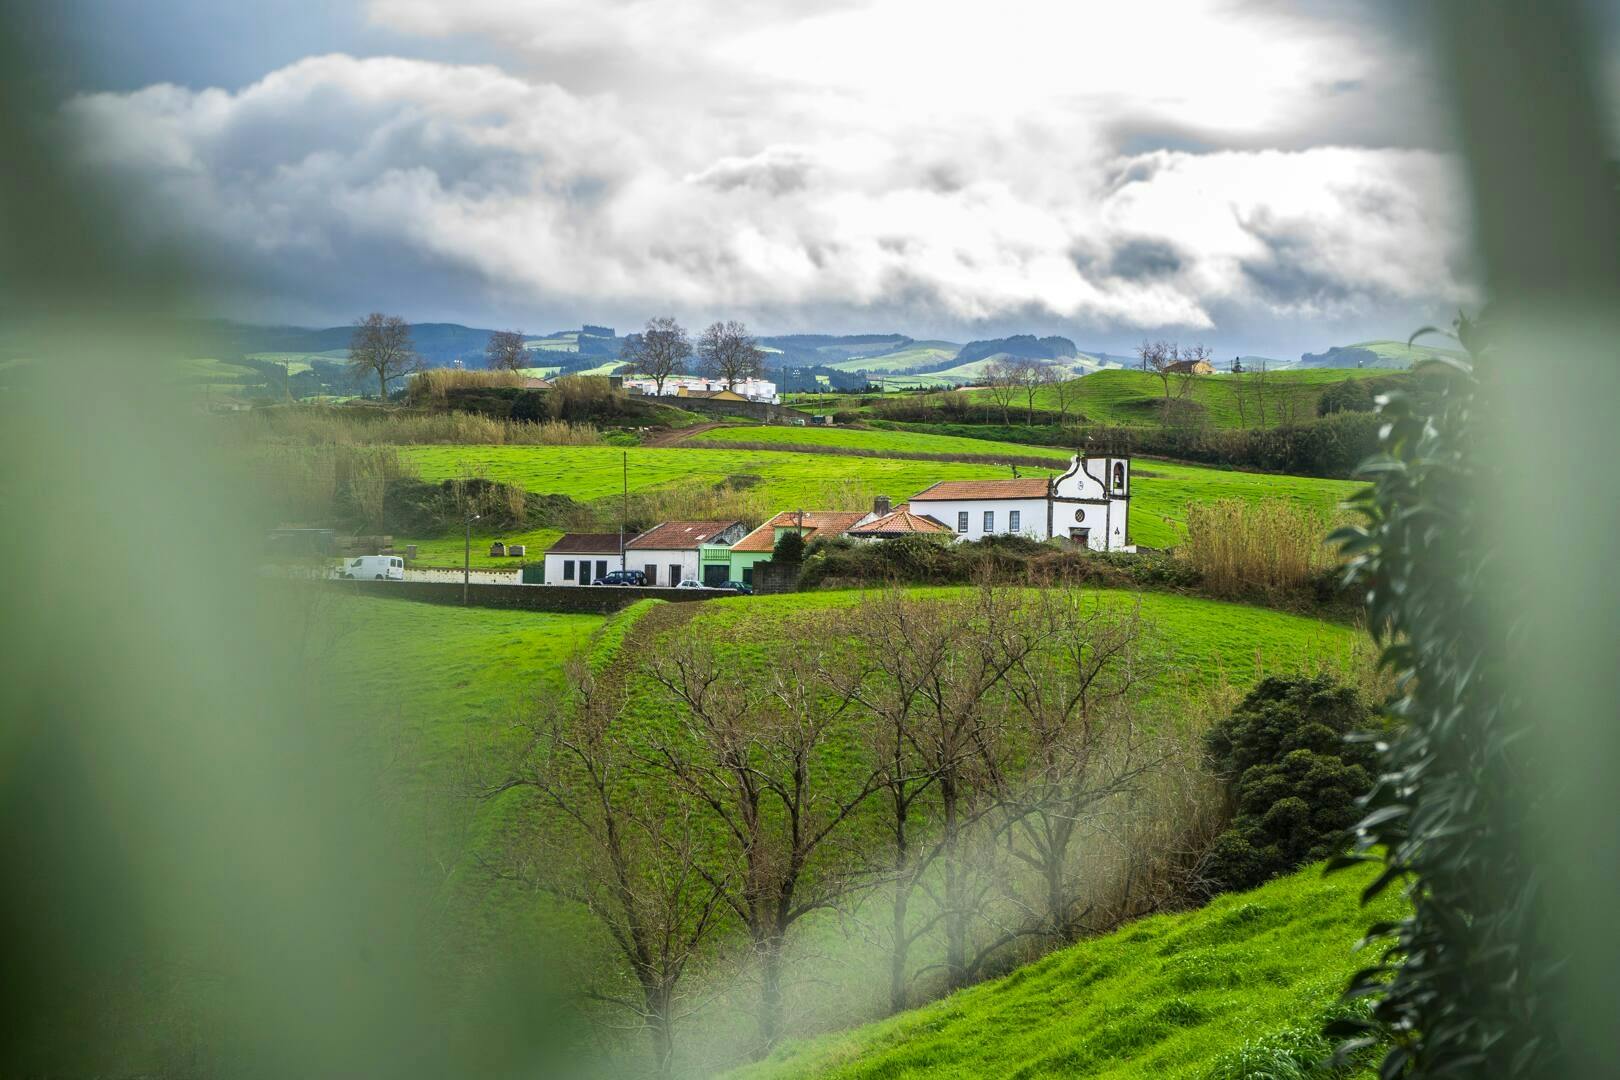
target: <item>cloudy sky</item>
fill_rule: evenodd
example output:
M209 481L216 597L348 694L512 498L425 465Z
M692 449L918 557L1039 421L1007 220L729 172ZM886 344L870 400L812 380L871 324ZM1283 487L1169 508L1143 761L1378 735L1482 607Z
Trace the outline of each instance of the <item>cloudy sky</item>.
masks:
M191 242L210 264L212 312L255 321L342 323L374 307L428 319L550 330L590 321L626 327L665 312L691 323L742 316L758 331L892 332L963 339L1019 331L1067 334L1084 347L1123 349L1146 334L1205 341L1218 352L1290 356L1368 337L1398 336L1476 300L1466 242L1466 206L1421 35L1395 4L1210 0L1115 4L938 0L306 0L225 5L216 0L63 0L60 23L42 32L73 54L58 74L62 121L78 134L84 161L136 198L142 233Z

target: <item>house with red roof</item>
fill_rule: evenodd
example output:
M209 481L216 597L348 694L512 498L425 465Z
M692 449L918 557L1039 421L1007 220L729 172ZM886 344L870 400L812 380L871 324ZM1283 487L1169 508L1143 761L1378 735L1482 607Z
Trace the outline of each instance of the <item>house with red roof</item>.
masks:
M625 544L625 569L644 571L648 586L673 587L685 580L696 581L706 585L718 586L730 579L727 553L747 532L743 521L728 521L673 521L660 524Z
M1068 469L1057 477L939 482L913 496L905 508L912 514L923 516L947 527L958 539L975 540L994 535L1021 535L1037 540L1061 539L1098 551L1132 551L1128 521L1129 499L1129 458L1110 456L1093 458L1075 455Z

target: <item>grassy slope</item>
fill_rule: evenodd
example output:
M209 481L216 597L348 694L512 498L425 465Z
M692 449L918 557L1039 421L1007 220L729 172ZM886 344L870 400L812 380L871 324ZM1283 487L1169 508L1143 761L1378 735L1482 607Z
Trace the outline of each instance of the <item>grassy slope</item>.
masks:
M1212 684L1220 675L1238 687L1248 686L1261 673L1293 673L1320 663L1346 666L1363 643L1362 635L1352 628L1268 609L1164 593L1144 593L1139 596L1144 617L1153 623L1163 647L1160 657L1169 662L1178 685L1198 687ZM861 590L832 590L784 595L726 598L708 602L681 632L728 631L754 643L785 639L796 617L810 611L843 609L861 602ZM1109 606L1135 603L1139 595L1117 590L1092 590L1088 595ZM962 588L942 587L911 590L915 595L950 596L968 591Z
M756 475L781 510L801 506L831 509L830 497L861 507L872 493L885 493L899 502L941 479L1005 479L1010 470L999 465L852 457L782 451L730 450L699 447L638 448L480 445L405 447L402 451L417 464L424 479L436 481L460 475L464 467L480 468L491 479L515 483L539 494L563 494L580 501L608 498L620 492L622 453L629 453L629 483L633 491L680 483L718 484L729 476ZM1328 511L1357 487L1353 482L1238 472L1138 459L1134 484L1130 526L1134 542L1153 547L1171 547L1183 537L1187 504L1221 498L1260 499L1285 498ZM905 432L756 427L715 429L703 437L716 440L760 441L763 433L787 432L764 439L827 440L829 445L946 453L1017 453L1025 457L1042 453L1039 448ZM434 562L460 563L459 537L441 541L418 541L425 551L434 549ZM1050 449L1055 472L1068 455Z
M1056 448L990 441L967 437L947 436L902 431L839 427L806 427L770 425L738 426L708 431L694 437L685 444L693 447L729 443L774 443L786 446L824 446L865 450L980 455L1002 454L1020 457L1046 457L1061 465L1069 461L1073 451Z
M863 370L875 373L879 372L901 374L909 372L917 368L934 366L955 356L961 348L961 344L940 340L915 341L902 349L869 356L860 356L833 362L826 365L836 370L851 372Z
M326 621L339 635L330 651L343 671L337 703L379 726L378 737L394 745L394 758L404 764L395 785L409 828L419 829L423 844L449 870L446 886L454 891L469 883L475 853L504 827L512 810L510 802L478 803L456 797L453 790L467 743L499 730L538 696L560 687L563 661L604 623L604 617L458 607L363 597L338 597L325 608ZM462 897L471 917L486 925L496 910L518 903L510 894L476 892Z
M1084 942L995 981L869 1027L783 1048L767 1061L733 1074L739 1080L823 1080L1074 1077L1209 1080L1310 1076L1301 1067L1328 1049L1315 1033L1351 974L1367 962L1353 948L1369 921L1399 915L1398 901L1385 898L1368 910L1359 907L1359 891L1372 876L1372 867L1323 879L1316 866L1247 894L1224 896L1192 914L1146 918L1105 937Z
M1091 422L1116 425L1154 425L1160 422L1155 403L1164 397L1164 387L1158 376L1137 370L1109 369L1082 378L1071 413L1080 412ZM1388 369L1304 369L1267 373L1267 423L1276 423L1279 402L1292 409L1298 420L1315 419L1316 402L1327 387L1350 378L1389 375ZM1230 375L1196 377L1189 396L1204 407L1206 421L1217 427L1236 428L1242 426ZM1036 394L1037 407L1056 410L1056 400L1049 389ZM968 391L973 399L992 404L988 391ZM1249 423L1253 427L1258 419L1251 405ZM1179 390L1172 379L1171 394Z

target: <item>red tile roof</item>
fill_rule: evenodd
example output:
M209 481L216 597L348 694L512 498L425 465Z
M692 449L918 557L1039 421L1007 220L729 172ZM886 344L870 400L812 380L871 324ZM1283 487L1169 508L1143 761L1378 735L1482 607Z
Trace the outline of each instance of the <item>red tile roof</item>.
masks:
M929 516L910 513L908 508L902 507L888 515L849 530L851 536L895 536L909 534L951 533L949 526Z
M911 502L931 501L998 499L1044 499L1048 496L1050 483L1047 478L1022 478L1017 479L978 481L972 480L939 482L922 492L912 497Z
M617 554L620 549L620 535L616 533L585 533L579 534L569 533L562 536L546 549L547 553L570 554ZM624 538L627 543L633 538L633 534Z
M867 511L803 511L803 537L807 543L819 535L839 535L849 530L857 522L868 515ZM786 511L777 515L751 532L731 548L735 552L768 552L774 549L775 529L801 525L799 511Z
M742 523L736 521L674 521L659 524L625 545L627 549L681 550L694 549L729 529Z

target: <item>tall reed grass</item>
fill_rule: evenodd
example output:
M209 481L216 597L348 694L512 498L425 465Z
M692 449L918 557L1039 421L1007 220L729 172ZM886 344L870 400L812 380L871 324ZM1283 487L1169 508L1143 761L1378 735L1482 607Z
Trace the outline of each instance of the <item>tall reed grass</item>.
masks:
M523 387L526 377L516 372L504 370L473 370L438 368L423 371L411 376L407 386L407 400L414 405L442 404L450 390L484 388Z
M595 425L551 420L539 422L502 420L465 412L418 413L339 407L272 408L223 418L223 423L241 423L248 442L312 445L437 444L597 445L603 441Z
M1322 541L1331 525L1330 514L1283 500L1266 500L1255 503L1230 498L1187 506L1187 539L1175 549L1178 557L1187 561L1201 574L1206 589L1217 595L1238 596L1255 592L1271 592L1300 588L1337 561L1337 556Z

